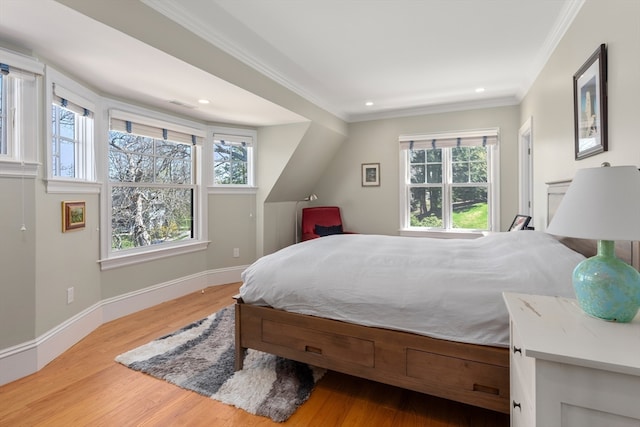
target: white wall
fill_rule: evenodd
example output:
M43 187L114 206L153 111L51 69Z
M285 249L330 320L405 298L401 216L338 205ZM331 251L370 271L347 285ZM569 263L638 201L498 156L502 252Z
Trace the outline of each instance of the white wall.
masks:
M399 229L399 151L398 136L402 134L443 132L498 127L500 131L500 167L501 229L507 229L518 209L518 156L519 106L510 106L377 120L350 124L348 138L343 148L339 151L314 192L320 197L317 204L328 205L334 204L341 207L345 229L362 233L396 235ZM380 163L380 187L361 187L361 163Z
M640 165L640 138L638 134L640 111L640 2L633 0L587 0L521 104L520 123L532 116L533 126L534 197L534 224L537 229L544 229L546 225L546 182L572 178L578 169L597 166L606 161L614 165ZM578 161L574 160L573 97L573 76L602 42L608 45L608 126L609 151Z
M28 341L34 337L36 317L35 304L35 267L36 230L34 196L34 179L6 177L0 177L0 194L1 198L0 209L0 283L0 349ZM22 224L26 225L26 230L21 231Z

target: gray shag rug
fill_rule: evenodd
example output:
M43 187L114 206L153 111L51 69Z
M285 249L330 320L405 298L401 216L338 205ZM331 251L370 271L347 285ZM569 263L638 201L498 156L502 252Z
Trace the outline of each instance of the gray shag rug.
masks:
M193 323L179 330L116 357L116 361L128 367L244 410L252 414L268 417L277 422L286 421L309 396L315 384L326 373L323 369L253 350L248 350L242 371L234 372L235 345L234 306L232 305L199 321Z

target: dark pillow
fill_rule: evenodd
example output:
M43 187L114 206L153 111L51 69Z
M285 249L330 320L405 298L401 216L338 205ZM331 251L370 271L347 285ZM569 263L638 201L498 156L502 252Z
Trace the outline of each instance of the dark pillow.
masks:
M343 230L342 225L327 226L315 225L314 231L316 235L322 236L326 236L336 234L342 234Z

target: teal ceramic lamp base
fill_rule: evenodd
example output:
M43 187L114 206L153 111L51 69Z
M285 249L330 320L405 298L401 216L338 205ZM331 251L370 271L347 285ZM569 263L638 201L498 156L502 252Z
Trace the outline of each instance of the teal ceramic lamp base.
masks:
M586 259L575 268L573 275L573 284L578 302L583 311L593 316L610 321L625 323L630 322L635 316L640 306L640 273L636 270L615 256L614 241L600 240L598 244L598 252L596 256Z

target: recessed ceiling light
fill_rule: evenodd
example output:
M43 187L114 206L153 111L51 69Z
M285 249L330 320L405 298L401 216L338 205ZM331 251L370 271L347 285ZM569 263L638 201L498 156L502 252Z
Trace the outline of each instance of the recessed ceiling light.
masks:
M200 99L199 98L198 103L203 104L208 104L211 102L207 99Z
M367 101L365 104L365 106L372 106L375 104L371 101Z
M475 90L476 93L481 93L485 91L485 88L481 87L477 88Z

